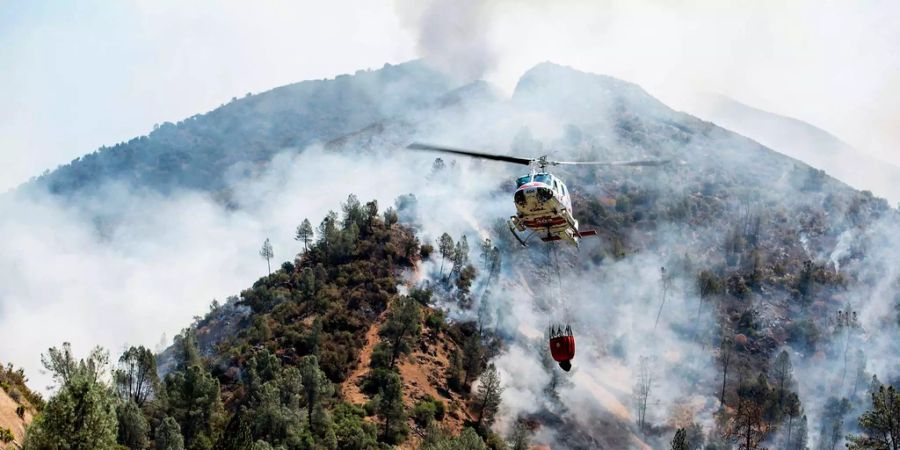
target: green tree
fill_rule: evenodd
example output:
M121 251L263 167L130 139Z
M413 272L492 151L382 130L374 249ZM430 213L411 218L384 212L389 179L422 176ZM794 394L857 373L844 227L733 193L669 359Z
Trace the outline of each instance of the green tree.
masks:
M699 450L703 448L705 439L703 428L699 423L693 423L685 429L685 441L688 449L693 450Z
M330 210L318 227L318 231L319 241L322 246L326 256L330 254L331 248L336 238L337 232L337 228L336 224L337 218L337 214L333 211Z
M464 234L457 243L452 253L451 258L453 265L450 272L451 278L453 274L459 275L462 270L468 263L469 248L466 236Z
M269 275L271 275L271 268L270 261L274 256L273 248L270 242L269 238L266 238L259 252L260 256L267 261L267 266Z
M29 428L24 444L24 449L70 449L74 450L113 449L116 445L116 416L112 389L102 381L108 362L108 354L98 347L93 350L87 359L78 360L72 355L70 343L64 343L61 349L55 347L50 349L47 355L42 355L42 363L58 384L58 391L48 402L41 413Z
M267 442L263 440L259 440L255 442L254 442L252 446L248 449L251 450L276 450L272 445Z
M403 296L392 303L387 319L379 332L390 350L388 367L393 368L398 357L411 351L421 331L421 308L419 302L408 296Z
M351 224L356 224L359 226L365 225L366 213L361 204L358 198L355 194L350 194L346 202L341 205L344 215L344 228L349 228Z
M800 419L797 431L792 434L792 438L788 442L788 450L806 450L808 442L808 423L807 416L803 415Z
M482 439L475 430L470 427L465 427L459 436L452 436L435 426L431 426L428 431L421 447L422 450L487 450L488 448Z
M149 397L154 396L159 384L156 365L156 358L152 351L142 346L137 347L131 346L120 356L118 366L113 375L117 392L122 399L130 399L135 402L138 407L142 407Z
M383 424L381 439L389 444L397 444L403 441L408 433L405 408L403 403L402 382L398 374L394 372L387 372L387 376L376 398L376 414Z
M843 430L844 418L850 410L850 402L845 398L839 399L835 397L829 397L825 404L820 421L819 444L820 448L832 450L837 447L843 437Z
M491 262L493 258L493 248L492 243L490 238L485 238L480 245L481 256L483 269L485 271L487 271Z
M508 446L509 450L529 450L531 446L530 440L531 436L531 432L524 422L518 421L514 427L510 437Z
M480 373L484 360L484 349L481 343L481 335L476 331L465 340L463 347L463 356L462 361L465 374L463 381L463 388L468 388L472 380Z
M445 232L440 236L439 241L439 251L442 257L441 264L439 272L440 277L442 278L442 273L444 262L447 258L452 258L455 253L455 248L454 243L452 238L449 234Z
M791 392L785 396L783 407L784 414L786 414L788 418L785 432L786 436L785 442L787 443L787 448L792 449L791 444L793 441L793 437L795 425L794 423L795 419L803 415L803 410L798 394Z
M385 224L389 230L393 225L397 223L399 219L397 211L392 207L388 207L383 214Z
M184 441L178 424L174 418L166 416L157 428L155 436L155 450L185 450Z
M453 351L450 356L449 360L449 364L445 372L445 376L447 380L447 385L449 389L456 391L461 391L464 384L464 378L463 374L464 370L464 360L459 351Z
M480 379L480 383L477 389L475 401L478 414L477 426L489 428L493 423L502 399L502 393L504 389L501 385L499 374L494 364L489 364Z
M305 252L308 251L308 244L314 240L314 231L308 219L304 219L302 223L297 227L296 231L295 240L303 243Z
M149 442L149 425L141 410L132 399L120 400L116 408L116 414L118 425L117 442L131 449L142 449L146 448Z
M302 358L299 367L302 385L305 396L305 402L307 409L307 414L310 427L316 433L315 424L313 416L314 412L320 404L322 398L332 395L333 388L330 382L322 370L320 369L317 357L313 355L309 355Z
M672 441L671 440L670 449L673 450L690 450L686 441L686 430L683 428L678 428Z
M793 384L792 371L792 366L789 354L786 350L782 350L777 356L772 368L773 378L773 382L775 386L777 398L777 410L778 414L777 418L783 417L786 412L786 398Z
M760 373L754 382L742 383L737 389L738 403L734 413L729 420L725 434L728 439L736 445L739 450L753 450L759 448L760 443L764 441L771 428L771 424L766 419L767 402L771 399L771 390L764 375Z
M176 370L180 371L184 371L193 366L202 366L202 361L196 339L195 331L191 328L183 330L180 334L175 337L173 344L175 356Z
M174 372L166 376L165 385L167 396L167 413L177 421L180 427L186 449L191 450L205 450L211 448L215 440L215 432L222 413L219 382L209 373L200 367L195 365L182 372Z
M377 432L374 425L364 420L365 412L361 407L345 403L340 403L333 409L334 424L334 428L337 441L337 447L341 449L352 450L365 450L377 448Z
M900 394L891 386L879 385L877 390L871 393L872 408L861 415L859 419L859 426L866 434L847 437L849 441L847 448L854 450L868 449L887 450L900 450Z

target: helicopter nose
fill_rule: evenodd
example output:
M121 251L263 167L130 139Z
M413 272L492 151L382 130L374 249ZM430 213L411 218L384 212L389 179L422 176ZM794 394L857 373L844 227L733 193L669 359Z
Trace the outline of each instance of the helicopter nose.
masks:
M553 196L553 194L551 190L547 188L538 188L537 191L537 197L539 201L544 202L550 200Z
M526 199L524 191L520 190L515 193L514 198L515 203L519 205L523 205L523 207L526 203Z

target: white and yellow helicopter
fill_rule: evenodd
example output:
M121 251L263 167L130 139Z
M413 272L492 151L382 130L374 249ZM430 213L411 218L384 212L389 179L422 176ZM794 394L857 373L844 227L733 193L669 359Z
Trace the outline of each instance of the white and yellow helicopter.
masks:
M517 178L514 199L517 211L515 215L510 217L508 224L513 235L523 246L536 232L541 234L540 239L545 242L565 240L577 246L580 238L597 234L596 230L586 230L580 231L578 221L573 217L571 196L564 182L546 170L547 166L566 165L625 166L660 166L670 162L666 160L610 161L554 161L547 159L546 155L535 158L529 158L492 154L420 143L411 143L407 149L422 150L454 154L525 165L530 166L530 174ZM524 239L519 234L527 230L532 230Z

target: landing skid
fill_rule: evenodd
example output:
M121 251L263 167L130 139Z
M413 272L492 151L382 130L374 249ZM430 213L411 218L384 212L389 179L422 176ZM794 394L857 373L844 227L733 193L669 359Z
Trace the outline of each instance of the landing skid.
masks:
M527 247L527 241L535 234L537 230L533 230L523 239L520 235L520 231L525 231L525 227L521 227L517 217L513 216L507 222L511 233L515 238L523 247ZM579 243L579 238L593 236L597 236L597 231L593 230L578 231L573 228L569 228L564 232L567 233L566 239L572 241L577 247ZM539 238L544 242L562 241L563 237L559 234L551 233L550 229L548 228L545 236Z
M527 247L526 243L535 232L530 233L524 240L519 236L519 234L516 230L515 218L512 218L508 221L508 225L511 233L515 238L523 247Z

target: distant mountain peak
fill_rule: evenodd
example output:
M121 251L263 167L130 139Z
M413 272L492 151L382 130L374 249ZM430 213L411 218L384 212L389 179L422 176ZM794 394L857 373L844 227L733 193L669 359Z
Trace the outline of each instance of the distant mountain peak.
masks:
M579 115L589 110L596 110L598 106L609 112L624 108L631 109L639 108L652 115L668 115L674 112L667 106L655 98L638 85L612 76L586 72L551 62L543 62L526 71L519 80L514 91L513 100L526 104L549 106L553 111L565 114L570 112L574 115Z

